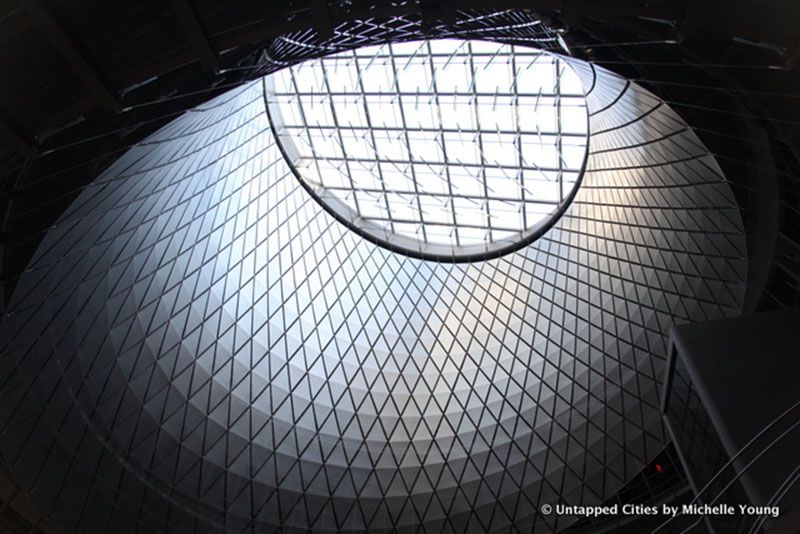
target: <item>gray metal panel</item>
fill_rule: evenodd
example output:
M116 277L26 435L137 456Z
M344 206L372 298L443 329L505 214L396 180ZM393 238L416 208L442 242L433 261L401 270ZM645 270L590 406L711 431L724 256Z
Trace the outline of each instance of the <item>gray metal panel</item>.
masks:
M732 315L740 310L746 269L743 226L728 186L710 154L676 114L648 92L608 72L573 62L589 89L590 153L583 185L566 213L551 230L525 249L490 261L454 265L418 260L377 248L333 220L300 186L277 149L265 115L261 83L237 89L181 117L127 153L77 199L47 236L19 284L2 327L0 456L22 486L34 492L66 523L81 531L194 530L293 528L375 530L422 525L429 530L563 528L571 518L538 515L538 505L547 502L596 504L615 492L664 446L656 391L665 355L665 336L672 324Z

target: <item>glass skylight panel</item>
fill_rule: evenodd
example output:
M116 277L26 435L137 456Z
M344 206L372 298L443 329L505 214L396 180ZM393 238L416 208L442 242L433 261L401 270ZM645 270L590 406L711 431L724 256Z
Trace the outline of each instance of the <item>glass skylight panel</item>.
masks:
M274 73L265 79L269 114L282 148L304 186L338 219L363 236L392 249L420 257L454 261L483 258L507 252L536 238L563 212L579 182L587 147L587 115L580 79L564 60L533 48L483 41L443 39L371 46L305 62Z

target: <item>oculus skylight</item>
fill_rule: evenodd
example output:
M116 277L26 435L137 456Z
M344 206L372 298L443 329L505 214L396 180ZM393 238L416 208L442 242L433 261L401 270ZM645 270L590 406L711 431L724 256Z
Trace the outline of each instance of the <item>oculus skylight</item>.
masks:
M578 186L587 150L587 115L582 84L565 60L533 48L483 41L442 39L370 46L299 63L264 79L269 116L282 150L304 187L338 220L379 245L417 257L447 261L467 261L493 257L515 250L537 238L563 213Z
M570 60L585 86L593 136L582 183L567 211L543 237L512 253L484 262L435 262L408 257L355 235L309 195L280 150L264 106L262 79L236 87L180 116L128 150L84 190L46 233L11 295L0 328L0 475L12 479L24 501L39 504L41 522L69 532L128 531L134 517L138 531L340 532L561 532L575 522L574 516L541 513L541 503L599 505L615 496L667 444L658 403L668 331L675 324L741 315L748 279L747 241L736 197L710 150L668 104L637 84L600 67ZM382 37L370 18L361 31ZM315 32L305 31L308 46L319 40Z

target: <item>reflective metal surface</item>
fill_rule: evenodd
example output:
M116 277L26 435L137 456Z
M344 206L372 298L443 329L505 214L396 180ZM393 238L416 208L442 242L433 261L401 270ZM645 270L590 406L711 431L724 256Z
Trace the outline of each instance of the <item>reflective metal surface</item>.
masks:
M0 457L17 479L66 525L80 532L128 531L411 530L443 531L560 529L570 520L540 513L542 503L590 504L604 501L661 451L664 443L657 394L668 328L675 322L703 320L738 313L747 269L740 214L712 156L676 113L646 91L606 71L572 61L587 93L591 146L583 182L569 208L547 233L525 248L489 261L455 264L416 259L378 247L337 222L302 187L281 154L268 121L262 82L239 88L179 118L125 155L80 196L48 234L17 288L3 327L0 366Z

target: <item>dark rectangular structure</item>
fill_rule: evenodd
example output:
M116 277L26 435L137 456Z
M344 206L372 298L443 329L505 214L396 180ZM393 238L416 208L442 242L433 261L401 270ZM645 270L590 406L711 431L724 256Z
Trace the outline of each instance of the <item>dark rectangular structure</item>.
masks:
M701 503L717 503L769 505L774 495L797 465L800 458L800 427L791 428L800 418L800 409L796 406L800 398L800 309L791 309L675 327L671 332L665 381L662 396L662 412L690 482ZM730 463L716 481L713 476Z

